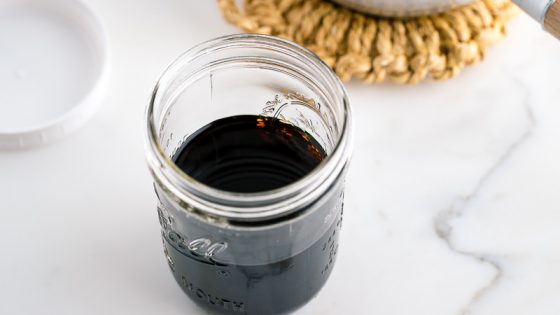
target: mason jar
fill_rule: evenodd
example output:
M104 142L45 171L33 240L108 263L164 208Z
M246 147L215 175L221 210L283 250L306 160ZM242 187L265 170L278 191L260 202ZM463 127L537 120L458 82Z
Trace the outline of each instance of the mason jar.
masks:
M285 313L300 307L316 295L326 282L334 266L342 223L344 186L351 146L351 117L347 95L336 75L315 55L299 45L273 37L258 35L232 35L208 41L189 50L169 66L156 85L146 116L147 140L146 154L158 199L157 209L161 226L164 254L172 273L182 290L198 305L214 313L235 314L272 314ZM188 137L210 122L237 115L257 115L274 117L300 128L318 141L328 156L304 177L288 185L273 190L251 193L242 193L219 190L196 180L174 164L173 159Z

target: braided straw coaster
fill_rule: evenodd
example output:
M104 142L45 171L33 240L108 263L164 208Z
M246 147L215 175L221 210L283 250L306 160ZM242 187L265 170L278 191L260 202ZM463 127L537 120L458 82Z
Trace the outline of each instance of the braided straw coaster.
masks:
M377 83L388 81L403 84L412 84L417 83L429 77L439 80L449 79L457 75L461 69L482 60L488 47L505 36L505 25L517 12L517 8L507 0L481 0L470 5L437 15L406 19L389 19L359 13L325 0L244 0L243 9L238 6L236 0L218 0L219 6L226 20L239 27L245 32L266 34L282 37L299 43L309 48L330 65L344 82L354 77L366 83Z

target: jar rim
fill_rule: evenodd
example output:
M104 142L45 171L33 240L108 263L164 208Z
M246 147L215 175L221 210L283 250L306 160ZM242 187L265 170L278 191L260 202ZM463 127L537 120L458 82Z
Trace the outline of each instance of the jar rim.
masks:
M264 221L291 214L313 201L318 193L323 194L344 169L350 157L351 145L351 113L346 90L332 69L311 51L293 42L268 35L246 34L236 34L215 38L197 45L183 53L168 66L155 85L146 113L147 131L147 158L153 177L162 188L176 197L174 201L187 210L217 219L240 221ZM173 77L173 68L188 63L217 47L226 48L233 43L257 44L273 50L278 49L288 50L310 63L336 88L335 95L339 96L343 111L343 118L339 136L331 154L309 173L294 182L276 189L252 193L238 193L217 189L200 182L183 171L168 157L159 141L154 112L157 98L163 85Z

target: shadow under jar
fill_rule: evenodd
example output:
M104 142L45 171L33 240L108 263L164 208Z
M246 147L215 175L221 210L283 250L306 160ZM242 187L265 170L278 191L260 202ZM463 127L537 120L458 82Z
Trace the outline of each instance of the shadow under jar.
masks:
M169 66L157 84L147 112L147 160L154 179L165 256L175 278L185 293L200 306L215 313L234 314L281 314L295 310L315 296L329 277L337 254L339 233L342 223L344 178L350 154L350 110L344 88L333 72L311 52L291 42L263 35L233 35L212 40L192 48ZM236 175L253 172L251 189L229 190L203 177L191 168L194 160L206 167L219 169L213 178L224 179L237 169L220 149L224 143L229 151L241 154L235 157L247 168ZM297 167L288 157L268 154L243 158L247 150L257 155L267 148L276 148L277 140L294 148L304 148L301 158L312 151L320 155L316 164L288 181L274 181ZM224 128L218 135L208 133L224 122L254 120L259 133L235 138L237 130ZM256 139L257 143L248 143L248 139ZM272 152L286 152L286 148ZM293 146L295 138L300 142Z

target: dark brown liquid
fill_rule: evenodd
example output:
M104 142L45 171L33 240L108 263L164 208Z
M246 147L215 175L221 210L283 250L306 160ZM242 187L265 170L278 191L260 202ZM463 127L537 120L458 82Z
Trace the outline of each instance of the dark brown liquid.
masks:
M311 136L299 128L275 118L249 115L230 117L218 120L200 129L186 140L183 146L176 154L175 162L183 171L206 185L225 191L250 193L276 189L292 183L302 178L312 170L326 157L326 153L319 143Z
M164 235L164 246L175 278L185 292L200 306L215 313L234 314L282 314L295 309L309 301L323 286L332 269L338 246L338 238L342 217L342 201L338 192L326 201L324 206L333 209L340 207L335 219L322 236L306 249L286 259L265 263L256 261L252 264L234 264L217 259L209 261L179 245L183 242L173 234ZM319 143L303 130L275 118L256 116L235 116L216 121L204 127L188 138L174 157L175 163L185 172L199 181L217 189L235 192L259 192L278 188L291 184L311 172L327 155Z
M330 274L334 265L338 248L338 242L342 220L342 212L321 238L304 251L287 259L266 264L245 265L225 263L217 261L210 262L195 254L179 248L174 241L164 236L164 245L166 254L173 263L171 267L174 277L186 294L201 307L216 314L235 314L264 315L284 314L294 310L303 305L314 297L324 285Z

